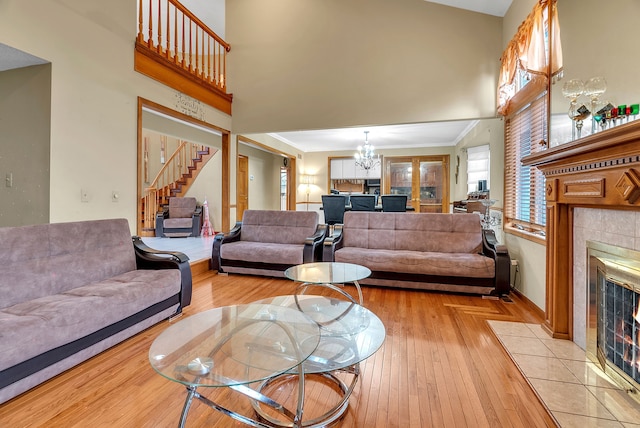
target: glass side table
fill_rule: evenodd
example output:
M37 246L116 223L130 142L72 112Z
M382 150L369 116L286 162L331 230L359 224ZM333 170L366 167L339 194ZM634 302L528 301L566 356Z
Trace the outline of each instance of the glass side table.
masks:
M299 294L305 294L310 287L317 286L322 286L327 287L335 291L344 296L354 303L363 304L363 298L361 289L358 281L366 278L371 275L371 270L366 267L354 264L333 262L318 262L298 265L287 269L284 273L285 277L297 282L301 282L297 290ZM358 296L358 301L354 300L352 296L344 290L344 283L353 283L356 288Z
M156 372L170 380L185 385L188 392L181 415L179 426L184 427L194 397L212 408L248 425L261 427L270 426L248 416L239 414L224 407L201 395L197 388L212 388L223 387L230 388L251 399L252 403L258 402L275 410L293 427L301 426L304 397L304 376L302 363L316 350L320 340L319 325L297 308L264 303L253 303L212 309L188 317L170 326L155 339L149 350L149 361ZM283 373L299 373L299 392L296 409L292 411L248 385L271 379Z

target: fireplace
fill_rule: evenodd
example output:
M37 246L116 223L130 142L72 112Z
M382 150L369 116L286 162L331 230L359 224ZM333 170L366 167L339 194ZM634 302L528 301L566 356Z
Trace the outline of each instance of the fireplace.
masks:
M634 398L640 402L640 252L599 242L587 241L588 272L587 337L587 356Z
M598 231L603 238L612 231L616 238L614 244L629 248L640 249L638 234L640 230L640 119L580 139L532 154L522 159L523 165L534 166L542 171L546 180L546 252L545 317L543 328L554 338L573 340L580 346L584 346L585 311L586 292L580 292L579 287L586 287L586 282L578 279L584 272L574 268L586 255L585 245L575 245L582 237L574 235L574 212L611 212L602 223L590 222L594 226L603 225L613 230ZM591 234L588 239L601 240Z

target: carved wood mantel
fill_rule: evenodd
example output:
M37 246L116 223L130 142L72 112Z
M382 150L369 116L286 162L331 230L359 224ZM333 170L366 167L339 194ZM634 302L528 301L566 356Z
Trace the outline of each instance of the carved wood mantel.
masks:
M573 211L574 207L601 208L627 210L640 210L640 119L587 137L528 156L522 160L523 165L537 166L546 177L547 224L545 322L543 326L554 338L573 339Z

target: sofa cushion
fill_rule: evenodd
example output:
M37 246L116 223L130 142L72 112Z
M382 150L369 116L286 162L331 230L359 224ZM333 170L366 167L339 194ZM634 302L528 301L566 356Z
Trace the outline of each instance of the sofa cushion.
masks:
M396 272L415 274L480 278L493 278L495 274L495 263L493 259L479 254L467 253L448 253L399 250L370 249L354 247L343 247L335 252L335 261L338 262L358 264L367 267L373 271Z
M288 264L295 265L303 263L303 255L304 243L300 244L284 244L265 242L237 241L226 243L220 247L220 252L222 260L239 260L249 262L257 262L275 264Z
M187 218L170 218L164 219L163 224L164 229L181 228L192 228L193 224L193 220L191 216Z
M180 292L180 272L176 269L170 270L136 270L119 275L104 281L72 289L60 294L45 296L8 307L0 311L0 341L3 345L0 349L0 371L37 355L85 336L123 319L176 294Z
M195 197L171 197L169 200L169 218L192 218L197 206L197 201ZM187 227L191 227L191 223L190 221Z
M311 211L283 211L261 210L246 210L243 214L242 226L240 239L244 241L283 244L294 244L303 245L306 239L315 233L318 225L318 216L317 212ZM302 248L297 249L302 253ZM226 243L223 248L228 245Z
M136 260L128 223L126 219L102 220L0 228L0 259L4 261L0 266L0 290L2 294L0 301L0 309L43 297L58 294L68 290L107 279L136 269Z
M345 212L343 232L344 247L351 247L375 249L447 253L478 253L482 247L482 232L479 215L473 214L447 214L425 213L413 214L409 213L361 212Z

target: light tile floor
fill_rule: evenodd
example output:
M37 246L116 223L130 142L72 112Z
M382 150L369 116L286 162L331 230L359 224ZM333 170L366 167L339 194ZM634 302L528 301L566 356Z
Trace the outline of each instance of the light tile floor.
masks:
M561 427L578 428L600 427L605 428L640 428L640 404L631 398L628 394L608 380L607 376L595 365L588 360L584 351L571 341L551 338L542 330L541 325L500 321L488 321L490 326L514 362Z

